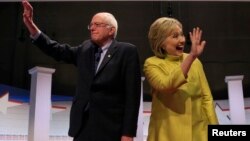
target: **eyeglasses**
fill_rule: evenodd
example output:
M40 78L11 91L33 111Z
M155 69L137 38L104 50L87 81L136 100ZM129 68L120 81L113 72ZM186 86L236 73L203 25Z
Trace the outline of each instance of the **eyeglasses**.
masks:
M96 23L91 23L87 26L88 30L90 30L92 26L97 27L105 27L109 26L112 27L110 25L105 23L101 23L95 22Z

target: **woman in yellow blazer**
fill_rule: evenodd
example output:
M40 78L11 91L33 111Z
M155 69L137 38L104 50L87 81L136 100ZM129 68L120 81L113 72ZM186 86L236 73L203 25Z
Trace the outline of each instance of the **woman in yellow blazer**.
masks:
M148 35L149 40L153 53L154 51L155 56L146 59L144 66L144 70L145 76L152 88L152 111L150 119L147 141L207 141L207 132L208 124L218 124L218 120L216 114L212 95L203 69L202 63L199 61L198 56L202 53L206 43L205 41L201 41L202 32L198 27L193 29L189 34L192 43L190 52L188 54L183 52L185 43L185 38L183 34L182 25L177 19L165 17L163 17L156 20L150 27Z

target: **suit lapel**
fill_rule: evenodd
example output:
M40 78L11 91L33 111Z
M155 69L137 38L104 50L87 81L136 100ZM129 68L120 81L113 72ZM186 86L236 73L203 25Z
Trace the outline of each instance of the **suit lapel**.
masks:
M115 42L118 42L114 40L112 44L110 46L104 57L102 62L101 63L99 68L96 74L98 74L110 60L111 60L117 49L117 43Z

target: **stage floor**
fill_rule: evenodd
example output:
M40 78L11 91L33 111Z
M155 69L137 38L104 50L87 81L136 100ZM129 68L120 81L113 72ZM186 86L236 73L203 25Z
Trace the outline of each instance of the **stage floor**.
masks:
M0 141L27 141L28 126L29 104L27 103L15 103L9 102L13 104L12 106L7 109L6 113L0 112ZM69 113L71 102L67 101L63 101L65 102L53 102L52 112L51 116L50 139L50 141L72 141L72 138L68 137L67 134L69 119ZM231 124L229 118L230 118L228 106L228 100L218 100L214 101L222 108L216 108L216 112L217 112L220 124ZM150 115L150 111L151 103L149 102L144 102L143 107L144 105L144 137L146 140L148 123ZM248 108L250 105L250 98L246 98L245 100L246 110L246 124L250 124L250 109Z
M5 94L0 95L0 141L27 141L28 128L29 116L29 104L27 98L22 98L21 102L19 98L10 97L8 92ZM71 106L71 98L63 98L57 97L56 100L52 100L51 116L50 127L50 141L72 141L72 138L68 137L67 135L69 124L69 114ZM216 110L219 120L220 124L231 124L230 119L230 114L228 100L215 100ZM146 140L147 134L148 123L151 111L151 102L143 102L143 128L144 140ZM250 124L250 98L245 98L244 101L245 110L246 118L246 124Z

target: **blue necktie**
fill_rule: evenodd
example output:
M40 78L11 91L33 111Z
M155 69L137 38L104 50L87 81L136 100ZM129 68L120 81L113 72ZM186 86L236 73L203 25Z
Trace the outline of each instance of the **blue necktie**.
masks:
M95 54L95 72L97 69L97 67L101 57L102 49L101 47L97 47Z

